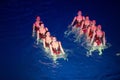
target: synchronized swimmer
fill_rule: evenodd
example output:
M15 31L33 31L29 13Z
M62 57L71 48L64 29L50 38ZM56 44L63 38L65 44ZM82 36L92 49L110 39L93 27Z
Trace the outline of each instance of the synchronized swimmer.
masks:
M35 37L36 37L37 45L41 43L42 43L44 50L45 48L46 53L47 53L52 56L53 60L56 62L57 59L62 58L66 59L64 49L63 49L60 41L57 41L57 38L52 36L51 36L50 32L49 32L47 27L45 27L43 22L41 21L39 16L37 16L36 21L33 25L33 29L32 33L33 31L32 36Z
M90 21L89 16L83 16L81 11L78 11L77 16L75 16L70 26L69 26L67 31L65 31L65 35L67 36L71 36L69 35L73 34L75 35L75 39L74 42L81 42L82 38L80 38L84 36L84 43L86 44L83 44L88 46L86 46L88 50L87 55L87 56L92 55L92 52L97 51L99 52L99 55L102 55L102 50L104 50L106 46L106 42L105 33L106 32L102 31L102 29L101 25L96 25L96 21L95 20L91 20Z
M71 35L72 34L73 34L75 38L74 42L81 42L83 38L81 37L84 37L84 39L82 43L85 43L83 44L87 46L82 46L84 47L88 50L87 52L87 56L93 55L91 54L95 51L98 51L100 56L101 54L102 56L102 51L105 49L106 45L106 40L105 33L102 29L102 26L100 25L96 25L96 20L91 20L90 21L89 16L83 16L81 11L78 11L77 16L75 16L72 22L68 27L68 29L69 30L65 31L65 36L67 36L67 37ZM53 36L52 37L47 27L46 28L44 24L41 20L39 16L37 16L36 19L35 24L34 22L33 27L32 36L36 38L37 45L41 43L42 43L44 49L46 53L47 53L52 56L53 60L55 61L60 58L62 58L66 59L65 56L66 55L63 48L62 47L61 42L56 40L58 39L57 38Z

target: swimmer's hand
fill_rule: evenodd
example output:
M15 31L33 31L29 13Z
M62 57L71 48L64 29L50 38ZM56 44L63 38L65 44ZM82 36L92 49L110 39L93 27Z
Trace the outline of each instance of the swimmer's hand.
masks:
M35 31L33 31L32 36L33 38L35 35Z
M34 37L34 33L32 33L32 37Z
M68 25L68 29L69 28L72 26Z
M70 24L70 26L73 26L73 24Z
M72 24L68 25L68 28L71 28L72 26Z

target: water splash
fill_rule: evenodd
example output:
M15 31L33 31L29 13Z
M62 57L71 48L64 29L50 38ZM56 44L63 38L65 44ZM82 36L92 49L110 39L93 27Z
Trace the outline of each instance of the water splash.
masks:
M115 56L120 56L120 52L119 52L115 54L117 55Z
M91 56L93 52L97 51L99 55L102 55L104 50L110 47L111 45L112 44L108 43L104 46L103 45L99 46L89 46L91 45L85 47L89 47L85 49L88 49L87 54L85 55L90 56Z

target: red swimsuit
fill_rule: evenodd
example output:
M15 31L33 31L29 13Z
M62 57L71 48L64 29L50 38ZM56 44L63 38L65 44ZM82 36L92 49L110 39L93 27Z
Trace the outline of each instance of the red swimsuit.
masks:
M82 29L84 34L85 33L86 33L89 26L90 25L86 25L84 24Z
M93 31L90 29L89 35L90 39L93 37Z
M39 33L39 37L40 39L44 39L46 36L46 34Z
M49 48L49 43L45 42L45 46Z
M98 47L102 42L102 37L97 37L99 36L95 35L95 39L93 40L97 43Z
M40 25L44 23L41 21L39 22L39 26L38 26L36 26L37 24L35 22L35 29L36 33L39 29L39 27L40 26L42 26Z
M59 55L61 51L60 52L60 47L57 48L59 49L52 48L54 54Z
M59 45L57 49L52 47L53 53L57 55L59 55L61 52L60 47Z
M76 21L76 28L77 28L81 27L82 23L82 19L79 23L76 19L75 23Z

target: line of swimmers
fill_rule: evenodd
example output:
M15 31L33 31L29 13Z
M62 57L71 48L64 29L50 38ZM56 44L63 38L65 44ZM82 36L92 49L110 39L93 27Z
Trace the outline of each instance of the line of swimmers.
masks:
M75 16L72 22L70 27L67 28L72 28L71 32L76 34L74 35L78 35L76 37L76 41L78 41L80 37L80 36L85 35L87 43L88 41L89 43L89 44L92 48L95 47L99 47L107 45L106 44L105 33L106 32L102 31L102 29L101 25L96 25L96 21L95 20L91 20L90 21L89 16L83 16L81 11L79 10L77 14L77 16ZM95 51L93 50L92 50L90 51ZM101 51L100 54L101 56ZM91 53L90 54L91 56Z
M96 21L95 20L91 20L90 21L89 16L82 16L82 12L80 11L78 11L77 16L75 16L71 24L72 28L72 30L71 31L77 35L76 40L80 38L79 37L82 35L85 35L86 37L86 41L90 43L89 44L91 47L90 54L91 56L91 52L95 50L93 48L99 49L97 50L101 53L98 54L100 55L103 53L101 52L103 48L101 47L106 46L105 32L101 30L103 29L102 28L101 25L96 25ZM37 16L36 21L33 25L33 36L35 35L34 33L36 33L37 38L37 42L38 44L40 39L41 40L43 41L43 45L46 50L47 44L46 44L47 42L49 46L47 47L50 49L51 53L51 55L56 54L60 54L59 52L61 51L64 55L64 51L61 45L61 42L57 41L56 38L57 37L53 37L49 34L51 33L49 32L47 27L45 27L42 21L41 21L39 16Z
M34 22L33 25L33 29L32 36L35 37L36 35L37 44L39 44L40 40L42 42L43 46L45 49L45 50L49 49L50 51L50 55L54 56L55 58L55 56L64 55L65 53L63 49L60 41L57 41L57 38L52 36L51 37L50 31L49 33L47 26L46 28L38 15L36 18L35 24Z

